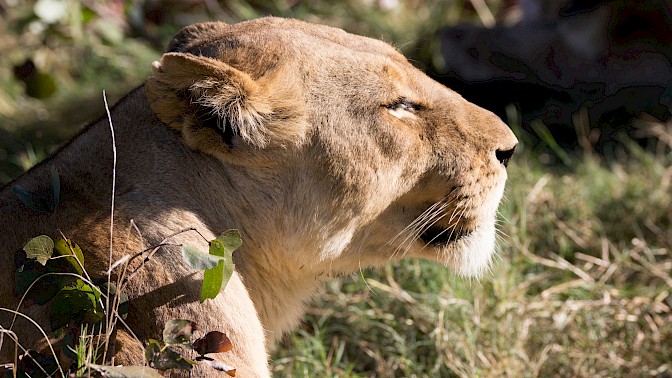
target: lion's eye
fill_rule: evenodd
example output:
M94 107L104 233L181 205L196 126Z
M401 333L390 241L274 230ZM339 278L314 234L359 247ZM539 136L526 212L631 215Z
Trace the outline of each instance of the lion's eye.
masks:
M401 119L410 117L415 116L416 111L420 109L420 106L406 99L400 99L390 104L385 106L389 114Z
M417 105L406 99L400 99L386 106L388 109L393 110L400 110L412 112L416 111L418 107Z

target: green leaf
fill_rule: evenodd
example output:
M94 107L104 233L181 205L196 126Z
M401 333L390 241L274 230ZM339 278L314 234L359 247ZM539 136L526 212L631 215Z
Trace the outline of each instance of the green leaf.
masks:
M210 269L217 266L221 258L214 256L209 255L200 251L194 247L186 245L182 246L182 253L184 261L191 267L195 269L202 270Z
M171 319L165 324L163 332L163 340L168 345L189 345L193 332L198 329L198 325L193 321L182 319Z
M223 261L220 261L216 267L205 271L201 291L200 302L203 302L207 299L214 299L217 295L222 287L227 284L233 272L233 268L232 263L227 265L231 267L227 272L226 268L227 264Z
M27 257L31 259L35 259L44 266L52 255L54 250L54 242L49 236L41 235L31 239L23 248L26 253Z
M83 253L80 247L75 243L68 239L58 239L55 244L54 248L56 252L59 256L69 256L62 259L68 262L77 274L83 275L82 267L84 263L84 258ZM79 264L75 259L79 260Z
M107 378L163 378L159 371L145 366L107 366L91 364L87 367L89 367Z
M52 212L54 209L54 207L50 200L44 197L38 195L32 192L26 188L19 184L15 184L12 188L12 192L18 197L20 201L29 208L35 211L42 212Z
M54 275L44 276L46 274L54 271L54 260L50 261L47 266L43 266L34 259L28 259L24 250L17 250L14 255L14 260L16 269L15 274L15 280L17 292L19 296L23 296L34 281L39 280L33 286L30 292L28 293L27 298L41 305L45 304L53 298L58 292L63 287L68 283L74 281L74 278L66 276L58 276Z
M209 252L211 256L217 256L222 258L216 267L209 269L204 272L204 278L201 291L200 301L203 302L207 299L214 299L220 291L224 289L228 283L234 271L234 266L232 258L232 253L243 244L238 230L229 230L224 233L214 240L209 243Z
M33 282L37 281L26 297L42 305L50 300L64 287L76 279L70 276L44 275L48 273L73 273L83 275L83 270L74 258L79 258L83 263L83 255L81 249L74 243L68 240L59 239L52 245L53 241L45 235L30 240L26 245L27 249L19 250L13 255L16 269L15 280L18 294L23 295ZM53 251L58 255L69 257L53 258ZM52 256L46 264L44 259L47 255ZM51 245L52 255L47 253Z
M160 370L177 369L185 369L190 370L193 366L194 362L188 360L172 349L168 347L162 348L160 343L155 340L150 340L148 345L145 349L145 357L150 367Z
M158 341L153 339L149 339L147 347L145 349L145 359L148 364L156 358L161 352L162 348L162 344Z
M216 239L224 243L224 248L231 251L231 253L237 249L242 245L242 239L238 230L232 229L223 233Z
M72 321L79 324L83 323L93 325L99 323L104 317L104 312L99 300L101 294L98 288L93 288L81 280L77 280L75 287L64 287L56 294L51 305L50 320L52 330L56 330L67 325Z

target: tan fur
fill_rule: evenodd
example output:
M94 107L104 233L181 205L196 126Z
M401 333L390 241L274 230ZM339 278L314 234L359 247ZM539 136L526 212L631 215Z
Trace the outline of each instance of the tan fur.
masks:
M236 348L217 358L238 368L240 377L268 377L267 352L282 335L296 325L316 288L327 278L409 256L435 259L453 268L458 274L475 276L487 269L493 253L496 209L504 187L507 171L496 155L512 151L517 141L509 129L494 115L471 104L418 71L388 44L327 27L277 18L266 18L238 24L208 23L187 27L177 35L145 85L127 95L112 110L117 149L114 260L160 242L169 234L193 226L209 239L232 227L241 231L244 245L234 254L236 273L216 300L198 303L201 276L183 264L179 247L163 247L133 280L128 289L132 303L127 322L141 340L160 337L163 324L170 318L194 319L205 329L227 331ZM0 191L0 264L7 277L0 282L0 306L14 309L13 255L28 238L45 233L55 238L57 228L82 246L90 275L101 277L108 265L112 147L107 119L96 121L54 155ZM39 192L49 191L49 170L56 165L61 179L61 202L53 213L39 213L25 207L10 191L15 183ZM117 363L142 363L141 346L120 329L116 359ZM27 347L39 338L32 326L22 321L14 326ZM193 231L168 239L172 243L189 243L206 250L206 243ZM43 309L34 306L21 309L49 328ZM7 361L9 348L5 340L1 362ZM0 324L6 328L9 318L0 314ZM130 226L133 219L141 235Z

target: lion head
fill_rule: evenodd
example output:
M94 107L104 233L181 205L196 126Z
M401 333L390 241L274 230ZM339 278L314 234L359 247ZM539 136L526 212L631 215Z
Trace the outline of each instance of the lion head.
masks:
M277 206L261 217L274 217L278 230L267 230L269 238L282 239L288 255L295 248L313 250L315 263L328 262L330 269L345 272L407 256L436 259L465 276L477 276L489 266L495 245L495 217L507 178L506 167L518 141L509 129L497 116L464 100L460 95L437 83L410 64L397 50L384 42L294 20L267 18L238 24L206 23L186 27L174 38L162 59L153 65L154 76L147 81L146 89L152 108L162 121L178 132L188 146L214 156L227 166L244 167L248 175L264 176L269 187L249 188L273 199L269 201Z
M144 354L135 336L144 340L156 337L170 318L192 319L205 328L225 330L237 347L221 359L240 369L240 376L269 376L266 349L285 332L295 326L320 283L334 274L349 273L410 255L442 262L462 276L477 276L488 268L494 252L496 213L505 186L506 168L518 140L495 115L466 101L456 93L425 76L388 44L328 27L277 18L266 18L237 24L205 23L184 28L173 40L144 87L131 92L112 109L109 118L94 122L54 155L0 191L0 229L5 230L0 256L1 269L14 270L12 255L32 236L60 231L73 236L86 254L87 271L107 274L109 261L128 261L127 251L150 251L152 263L142 267L126 288L131 299L128 319L133 331L117 330L119 348L114 360L123 364L142 363ZM180 244L207 247L207 241L228 228L239 229L244 243L232 256L236 267L226 288L215 299L200 303L201 283L181 260ZM56 170L61 200L51 214L29 210L11 191L13 184L42 191L47 177ZM12 279L0 281L0 308L18 307ZM30 312L46 328L50 322L44 307L32 306ZM21 335L33 340L40 337L31 324L23 324ZM7 361L14 348L3 347L0 358ZM114 217L110 212L110 187L114 188Z

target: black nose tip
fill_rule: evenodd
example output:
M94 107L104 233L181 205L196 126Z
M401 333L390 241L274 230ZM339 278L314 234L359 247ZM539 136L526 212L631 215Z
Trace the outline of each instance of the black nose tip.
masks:
M515 145L513 148L506 150L496 150L496 157L499 162L506 167L507 167L512 156L513 156L515 149Z

